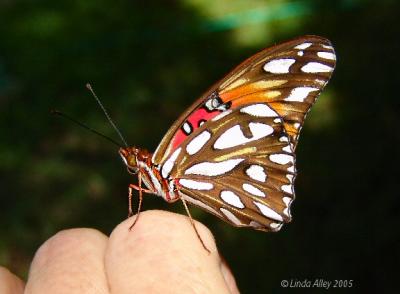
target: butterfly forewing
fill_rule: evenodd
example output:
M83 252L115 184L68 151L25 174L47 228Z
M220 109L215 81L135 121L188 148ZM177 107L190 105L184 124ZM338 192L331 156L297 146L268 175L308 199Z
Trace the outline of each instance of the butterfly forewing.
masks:
M335 65L335 51L328 40L317 36L304 36L263 50L245 61L233 70L224 78L213 86L190 107L180 117L172 126L162 140L153 156L153 162L158 163L164 162L171 153L201 124L228 109L234 109L242 105L260 102L267 102L284 120L284 126L295 149L297 145L298 136L304 121L305 116L325 85L329 80Z
M284 120L284 125L295 148L297 144L298 135L304 120L305 116L321 91L328 81L335 66L335 54L333 48L328 40L318 37L303 37L263 51L252 57L237 68L219 87L219 95L224 102L231 102L233 107L259 101L268 103Z
M232 224L238 226L247 226L266 231L278 231L284 222L290 221L290 204L294 198L295 158L294 152L305 116L330 77L335 66L335 54L330 42L324 38L313 36L305 36L264 50L245 61L212 87L185 112L171 127L161 142L152 158L162 177L172 183L168 186L189 202L205 209Z

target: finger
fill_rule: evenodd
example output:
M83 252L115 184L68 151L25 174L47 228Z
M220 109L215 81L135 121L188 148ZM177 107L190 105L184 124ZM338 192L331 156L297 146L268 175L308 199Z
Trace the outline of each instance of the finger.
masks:
M96 230L88 229L72 229L59 232L48 240L40 247L35 256L30 269L26 290L26 293L108 293L108 289L104 269L104 254L108 240L106 236Z
M223 276L220 269L220 260L213 237L207 228L196 221L196 226L202 239L211 252L207 252L202 246L186 216L160 211L147 211L141 213L140 218L132 230L128 230L134 218L129 219L118 225L111 235L105 257L105 265L110 287L112 293L229 293Z
M0 293L5 294L15 294L24 293L24 282L18 277L5 268L0 266Z
M222 256L220 265L221 271L230 293L233 294L240 294L240 292L237 286L235 279L229 266L226 261Z

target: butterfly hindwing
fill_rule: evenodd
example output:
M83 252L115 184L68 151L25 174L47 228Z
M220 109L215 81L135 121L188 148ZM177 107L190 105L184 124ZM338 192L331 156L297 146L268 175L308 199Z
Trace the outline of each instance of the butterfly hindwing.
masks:
M294 155L287 135L282 123L282 118L271 108L267 104L259 103L227 111L203 124L200 128L196 129L191 136L191 140L185 140L174 153L174 161L173 168L168 170L170 177L175 180L182 197L189 202L205 209L236 226L250 226L260 230L269 231L274 231L279 229L282 223L290 221L290 215L289 206L294 196L293 182L295 174ZM166 167L172 166L168 160L161 168L162 173Z

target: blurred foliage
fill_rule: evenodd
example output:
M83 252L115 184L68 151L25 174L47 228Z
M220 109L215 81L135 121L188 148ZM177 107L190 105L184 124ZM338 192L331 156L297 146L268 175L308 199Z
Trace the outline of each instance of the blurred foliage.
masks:
M40 244L61 229L76 227L94 227L108 234L127 214L127 184L134 180L125 171L114 146L74 125L50 116L49 109L58 108L110 136L116 135L83 85L90 82L131 144L154 150L168 127L191 102L230 69L263 47L303 34L314 34L328 37L334 43L338 57L338 64L332 80L307 119L297 152L299 175L296 182L297 198L293 206L294 222L277 234L264 234L250 230L233 228L198 209L192 209L194 216L208 225L216 236L220 250L230 264L242 293L284 292L279 281L294 278L354 279L354 292L392 292L395 287L394 273L397 269L399 236L398 148L400 134L396 127L399 116L398 74L400 45L398 13L400 6L397 1L325 0L283 1L220 1L183 0L179 1L48 1L0 1L0 233L0 262L22 276L26 275L32 256ZM157 197L145 197L145 209L166 209L183 212L180 205L169 206Z

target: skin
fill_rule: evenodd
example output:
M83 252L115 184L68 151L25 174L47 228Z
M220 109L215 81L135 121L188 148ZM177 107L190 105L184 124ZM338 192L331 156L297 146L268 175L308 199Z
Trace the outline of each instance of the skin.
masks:
M4 268L0 268L0 293L23 293L25 288L25 293L131 293L239 293L234 278L229 269L219 256L213 236L207 228L200 223L196 222L196 226L210 253L203 248L187 218L184 216L168 212L152 210L141 213L139 220L131 231L128 231L133 219L128 219L117 226L109 237L94 229L80 228L61 231L43 243L34 256L26 283Z

